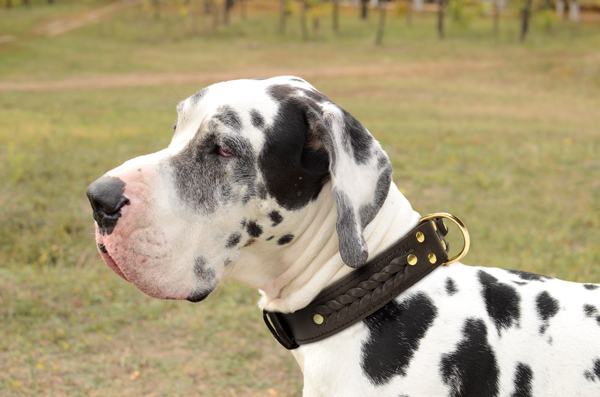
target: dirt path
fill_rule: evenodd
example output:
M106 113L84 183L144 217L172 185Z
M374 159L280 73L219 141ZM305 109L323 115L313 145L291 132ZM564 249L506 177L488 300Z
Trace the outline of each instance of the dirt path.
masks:
M36 27L29 33L22 36L12 35L8 35L0 36L0 44L15 41L27 36L56 36L100 21L109 15L120 10L138 5L144 0L122 0L122 1L104 6L67 15L45 22Z
M497 67L489 62L477 61L459 62L423 62L404 64L373 64L365 66L348 66L305 68L300 69L286 68L263 68L236 70L219 72L189 73L136 73L116 75L97 75L86 77L75 77L57 81L14 82L0 82L0 91L43 91L66 90L107 89L124 87L193 84L204 85L220 81L243 78L250 78L267 77L279 75L296 75L308 79L344 77L370 77L386 74L416 74L433 76L448 77L467 71L483 70Z

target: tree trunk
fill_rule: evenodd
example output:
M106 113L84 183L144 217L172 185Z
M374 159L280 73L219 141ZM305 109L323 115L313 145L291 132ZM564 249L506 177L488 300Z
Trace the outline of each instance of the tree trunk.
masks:
M307 0L301 0L302 4L301 9L300 21L301 25L301 29L302 39L305 41L309 40L308 39L307 18L308 3Z
M499 0L493 0L492 3L493 23L493 32L495 37L498 37L499 31L499 16L500 12L499 7Z
M229 24L230 20L230 11L234 4L234 0L225 0L224 5L224 24L227 25Z
M381 45L383 37L385 24L385 14L386 10L385 3L383 0L379 0L378 2L379 14L379 20L376 38L376 45Z
M156 20L160 19L160 4L159 0L152 0L152 4L154 8L154 19Z
M286 18L286 0L280 0L280 13L279 32L280 34L284 34L285 32Z
M525 0L525 2L522 10L521 21L521 27L520 40L522 43L525 39L528 31L531 7L531 0Z
M332 14L333 20L333 29L336 34L339 34L339 0L333 0L333 16Z
M412 19L413 5L412 0L405 0L407 1L406 8L406 22L408 26L412 26Z
M51 5L54 4L54 0L47 0L47 4Z
M438 0L438 14L437 27L439 38L442 39L444 38L444 11L445 1L443 0Z
M368 13L368 7L367 9L368 0L361 0L361 19L367 19Z
M246 6L247 0L240 0L241 16L242 20L246 21L247 17L247 13Z

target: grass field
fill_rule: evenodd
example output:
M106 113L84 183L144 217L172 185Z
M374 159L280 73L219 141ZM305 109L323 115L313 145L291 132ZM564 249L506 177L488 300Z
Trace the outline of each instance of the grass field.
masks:
M0 44L0 324L0 395L299 396L303 383L294 359L268 335L256 306L257 292L227 281L203 304L154 300L127 284L102 263L94 248L93 223L84 190L91 181L129 158L164 148L169 143L176 103L210 83L226 79L287 74L299 74L356 117L381 141L395 166L394 180L420 213L447 211L462 217L471 232L472 247L465 264L495 266L542 273L574 281L600 282L600 25L536 21L526 43L518 44L518 21L503 17L500 37L493 38L490 19L475 19L468 30L448 22L447 40L437 40L433 15L420 15L407 27L405 19L390 12L383 46L373 46L376 21L374 12L366 22L358 21L356 10L343 10L340 37L331 33L329 20L322 16L320 31L302 43L296 15L289 21L286 36L276 36L276 3L253 3L245 22L235 12L230 26L208 32L209 21L200 15L184 20L176 10L164 10L158 22L142 4L108 16L101 21L51 38L32 31L56 18L76 17L92 6L69 4L54 8L0 10L0 35L15 35L17 39Z

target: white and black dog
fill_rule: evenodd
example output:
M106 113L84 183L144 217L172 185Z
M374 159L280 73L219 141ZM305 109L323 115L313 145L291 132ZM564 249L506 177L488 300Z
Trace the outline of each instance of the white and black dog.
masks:
M260 308L273 312L292 313L308 305L323 289L352 272L395 243L419 223L419 217L391 180L392 168L383 148L355 118L325 97L307 82L296 77L278 77L269 79L231 81L212 85L180 103L172 141L166 149L128 161L91 184L88 191L96 222L96 243L105 262L118 274L152 297L199 302L208 296L225 276L261 290ZM366 319L329 338L292 350L304 374L304 396L600 396L600 285L571 283L519 271L467 266L458 263L440 267Z

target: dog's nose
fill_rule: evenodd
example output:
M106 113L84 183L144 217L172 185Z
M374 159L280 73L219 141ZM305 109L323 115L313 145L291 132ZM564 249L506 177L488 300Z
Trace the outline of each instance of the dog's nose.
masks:
M129 204L129 200L123 195L125 188L125 184L121 179L114 177L103 176L92 183L87 190L87 195L93 210L93 216L98 225L100 233L105 234L110 234L113 230L118 219L121 215L120 211L123 206Z

